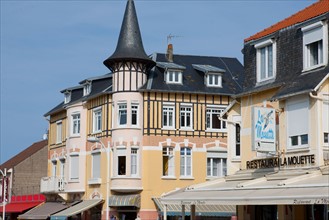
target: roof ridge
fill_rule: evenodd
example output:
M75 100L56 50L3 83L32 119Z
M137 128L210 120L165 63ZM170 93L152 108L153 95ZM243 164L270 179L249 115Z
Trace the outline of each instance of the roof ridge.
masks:
M327 0L318 0L320 1L314 3L284 19L274 24L269 27L264 29L249 37L245 39L244 40L245 43L254 40L267 36L277 31L305 21L315 17L317 17L328 12L329 12L329 1Z

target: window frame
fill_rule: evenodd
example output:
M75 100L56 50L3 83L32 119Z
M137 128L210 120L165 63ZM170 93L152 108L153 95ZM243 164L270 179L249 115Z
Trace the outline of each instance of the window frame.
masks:
M61 120L57 121L56 122L56 144L58 144L62 143L63 139L63 121Z
M137 103L131 103L131 127L139 127L139 104ZM137 123L133 124L133 115L135 115L136 119L135 117L136 122Z
M223 177L227 175L227 158L219 157L207 157L207 178L212 178ZM216 170L217 168L217 173L215 176L214 171L214 165L217 165ZM214 160L219 160L219 163L214 164ZM209 168L210 172L209 174L208 170ZM210 163L210 168L209 166Z
M286 110L287 114L286 118L287 130L287 150L295 150L309 148L310 142L310 132L309 128L310 122L310 102L308 96L300 96L286 100ZM307 139L307 143L303 143L303 137ZM306 120L297 120L298 118L302 118ZM294 124L298 121L298 126Z
M173 130L175 129L175 104L173 103L163 103L162 108L162 129ZM164 124L165 120L164 120L166 116L167 119L167 125ZM170 125L170 118L172 119L172 125ZM170 113L172 113L171 117L170 117ZM166 112L166 115L165 114Z
M93 133L98 133L102 132L102 108L100 107L93 109L93 123L92 130L93 128Z
M206 75L206 85L209 87L217 87L221 88L222 86L222 74L220 73L209 73L207 74ZM217 79L217 85L216 82L216 77ZM212 84L211 82L212 79Z
M322 21L319 21L301 28L302 34L303 32L303 71L307 71L318 68L319 67L327 65L328 53L328 32L327 23ZM316 44L317 46L317 57L318 59L316 64L312 64L311 61L312 55L312 51L309 46ZM321 44L321 47L319 47L319 44Z
M179 108L179 119L180 129L183 130L193 130L193 105L189 104L181 104ZM188 114L190 114L190 119L189 124L191 125L187 126L186 126L188 123ZM182 116L184 119L184 126L182 126ZM189 107L190 111L187 110ZM184 108L184 110L181 109Z
M175 177L175 162L174 147L168 146L164 146L162 149L162 177L167 177L167 178L171 177ZM164 158L167 157L168 167L167 174L165 173Z
M256 63L257 81L258 83L270 80L275 78L276 76L276 43L277 42L272 39L268 39L257 44L255 44L256 52ZM265 76L263 79L262 74L262 57L261 50L265 48ZM272 75L270 77L270 72L269 71L270 67L269 62L269 49L268 51L269 46L272 46L272 60L271 58L272 64L272 68L271 66L272 71Z
M91 178L94 179L100 179L101 177L101 167L102 169L101 162L101 154L100 150L95 150L91 152ZM96 169L96 173L95 171Z
M181 70L167 69L165 72L165 80L167 84L183 84L183 74ZM171 77L172 75L172 79Z
M213 117L215 117L220 114L225 110L225 107L223 106L212 106L208 105L207 107L206 105L206 111L205 115L206 119L206 131L213 132L227 132L227 124L225 121L218 119L219 120L220 128L213 128L213 122L212 124ZM210 128L209 126L208 128L208 119L210 120L209 123ZM219 111L217 115L216 112L213 111ZM212 112L209 112L210 111ZM208 118L209 117L211 118Z
M322 104L322 130L323 136L322 140L323 142L323 146L327 147L328 149L329 145L329 126L328 122L326 125L324 122L329 121L329 94L325 94L322 96L326 97L326 101L323 101Z
M71 136L80 136L81 126L81 116L80 112L75 112L71 114ZM78 131L76 132L75 126L76 124L75 124L77 121L77 129ZM77 119L73 117L78 116L80 117Z
M79 182L80 177L79 172L79 161L80 159L79 154L78 154L75 153L70 155L70 165L69 178L70 182ZM75 167L74 163L77 163Z
M180 150L180 178L191 178L192 176L192 163L193 165L192 156L192 149L188 147L181 147ZM190 171L190 173L187 172ZM191 169L188 169L189 168Z
M132 147L130 150L130 175L134 177L139 176L139 148L137 147ZM135 157L135 160L136 164L133 164L133 157ZM133 168L135 165L135 172L133 172L134 169Z
M92 87L92 83L89 81L85 83L83 87L83 96L86 96L90 94L91 92Z
M64 93L64 104L66 104L70 102L71 100L71 91L67 91L65 92Z
M118 127L126 127L128 123L128 106L126 102L121 102L117 103L117 123ZM121 116L125 117L125 123L123 124L121 124ZM123 114L124 113L126 114ZM121 115L122 114L124 115Z

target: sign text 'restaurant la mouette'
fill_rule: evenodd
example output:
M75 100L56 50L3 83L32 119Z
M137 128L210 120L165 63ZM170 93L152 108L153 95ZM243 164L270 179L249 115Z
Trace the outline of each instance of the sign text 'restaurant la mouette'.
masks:
M269 168L273 168L281 166L281 167L286 166L294 166L299 165L314 164L315 162L315 155L313 154L311 155L307 155L293 156L281 158L271 158L261 159L249 161L246 162L246 168L249 169L256 169Z

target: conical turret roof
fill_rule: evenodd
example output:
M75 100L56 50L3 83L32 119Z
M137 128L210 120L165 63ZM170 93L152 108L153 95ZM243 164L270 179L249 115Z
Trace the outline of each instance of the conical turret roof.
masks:
M133 0L128 0L127 3L123 20L119 37L116 49L114 53L108 58L103 62L110 70L114 63L118 62L127 61L136 61L148 64L150 66L154 66L154 61L149 58L145 52L143 45L140 31L136 12L134 2Z

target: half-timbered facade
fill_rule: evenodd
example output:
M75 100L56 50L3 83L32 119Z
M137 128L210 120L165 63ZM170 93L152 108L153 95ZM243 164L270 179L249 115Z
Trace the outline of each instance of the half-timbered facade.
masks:
M162 193L227 174L227 127L229 123L223 114L232 103L232 96L241 90L243 66L236 58L183 55L174 54L170 43L167 54L155 53L151 56L145 55L133 0L128 0L117 46L113 54L104 63L111 73L86 79L80 82L78 86L62 90L65 101L47 113L50 125L48 177L42 180L42 192L47 194L49 199L71 202L83 200L78 204L88 204L88 208L82 209L77 213L65 211L56 214L51 218L58 219L77 215L83 219L98 218L107 219L112 215L127 219L135 219L138 214L143 219L157 219L164 212L158 199ZM199 211L205 219L207 215L228 216L235 214L235 208L231 206L224 208L217 206L211 212ZM180 215L176 209L172 209L173 217Z

